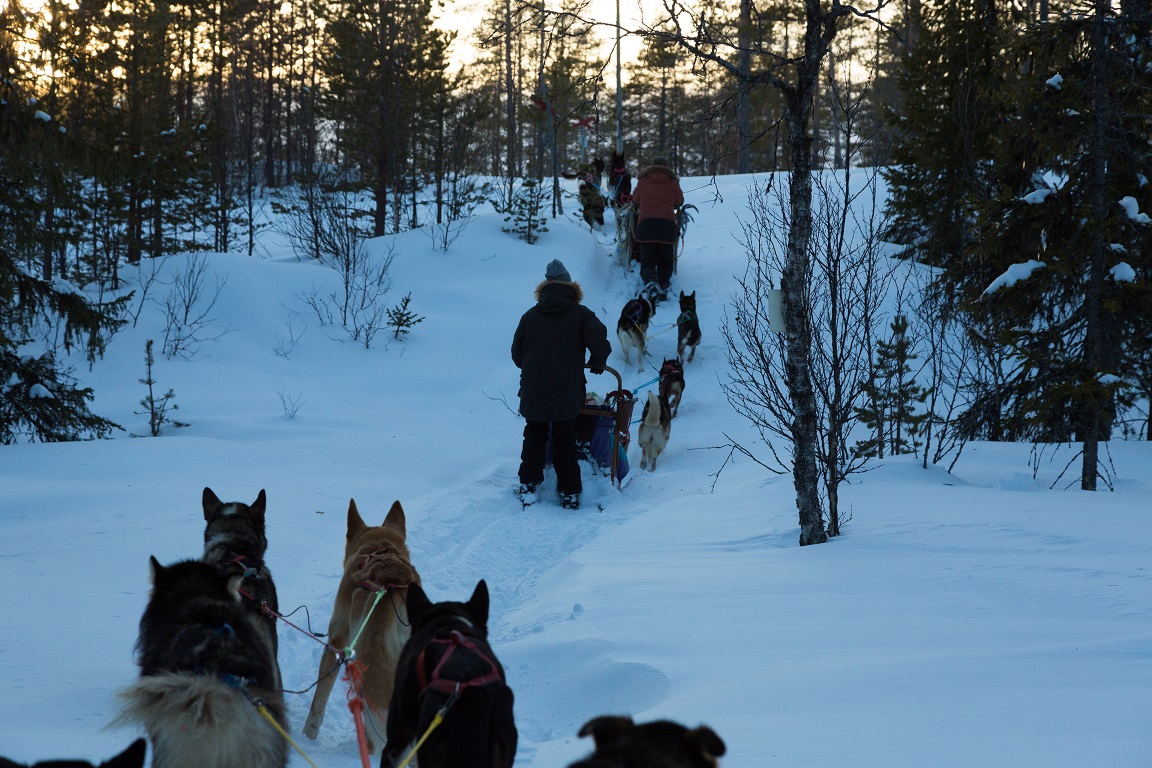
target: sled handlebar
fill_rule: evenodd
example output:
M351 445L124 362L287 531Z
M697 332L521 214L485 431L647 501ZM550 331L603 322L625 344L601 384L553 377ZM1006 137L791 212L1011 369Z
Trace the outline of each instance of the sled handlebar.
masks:
M623 382L620 373L616 369L606 365L604 368L604 373L610 373L615 376L617 383L617 390L623 390ZM591 365L585 364L585 369L590 369Z

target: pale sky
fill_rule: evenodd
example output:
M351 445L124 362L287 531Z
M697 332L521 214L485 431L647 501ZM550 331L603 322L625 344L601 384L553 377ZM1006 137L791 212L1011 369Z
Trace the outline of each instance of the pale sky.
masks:
M458 32L451 54L453 64L457 66L471 61L475 54L475 44L473 34L482 16L484 3L473 0L460 0L456 2L448 2L446 9L442 12L437 27ZM616 37L611 26L616 22L616 2L612 0L590 0L589 15L592 20L608 26L597 27L597 35L605 41L605 56L611 52ZM620 15L621 25L625 30L638 28L643 22L640 0L620 0ZM636 37L622 34L621 41L622 58L625 65L637 56L641 48L641 41ZM606 82L614 87L615 75L615 56L613 52L609 69L606 73ZM547 0L551 9L559 4L553 0ZM649 6L655 1L647 0Z

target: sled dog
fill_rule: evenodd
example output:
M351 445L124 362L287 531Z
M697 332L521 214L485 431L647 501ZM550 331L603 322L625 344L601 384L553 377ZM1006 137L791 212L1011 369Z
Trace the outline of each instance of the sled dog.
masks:
M399 500L393 503L381 526L369 526L364 522L353 499L349 503L343 571L328 629L328 646L321 657L315 694L302 732L311 739L316 739L325 716L328 700L337 678L338 661L331 647L344 651L358 634L357 644L354 649L356 663L362 664L366 727L370 752L378 752L385 731L386 711L392 694L397 660L409 634L406 599L410 586L419 583L419 575L411 563L406 543L406 517ZM385 596L377 601L380 591Z
M671 411L667 400L654 392L649 391L647 401L644 407L638 433L638 441L642 451L641 468L654 472L658 457L664 451L670 436Z
M151 557L152 592L142 617L136 649L141 677L119 694L123 705L114 723L143 725L152 746L154 768L285 768L287 761L287 740L261 713L257 701L282 730L287 726L283 696L277 681L275 657L263 622L244 607L239 590L243 577L201 560L184 560L165 567Z
M659 372L659 397L669 403L673 419L677 414L679 405L685 388L685 382L682 363L677 359L664 359Z
M646 295L641 294L626 303L621 312L617 326L617 333L625 363L630 365L631 359L631 352L634 348L638 354L638 369L643 370L644 357L646 349L647 333L650 321L655 309L653 301Z
M275 612L279 611L276 588L270 571L265 562L267 543L265 532L266 493L262 488L253 504L237 502L223 503L209 487L205 487L202 494L202 507L206 524L204 536L205 544L202 560L219 566L229 573L243 576L240 589L244 604L266 628L275 655L279 650L275 615L263 611L264 606ZM277 663L277 688L281 674Z
M696 302L695 291L690 295L685 295L681 290L679 299L680 313L676 322L678 333L677 347L679 360L683 363L692 360L702 335L696 311ZM685 359L685 351L690 349L689 356Z
M604 214L606 203L605 198L599 187L598 181L594 178L592 172L581 174L578 186L578 197L582 207L582 215L584 220L589 226L591 231L598 228L602 231L605 223Z
M436 714L448 703L443 720L419 749L417 759L420 768L510 768L515 758L518 736L513 713L513 693L506 683L505 673L487 641L489 598L486 582L480 579L467 603L453 602L432 603L418 584L408 589L407 605L413 631L401 656L388 717L386 757L394 766L426 731Z
M725 753L726 747L721 738L710 728L702 725L692 730L672 721L662 720L636 725L629 716L601 716L588 721L578 732L580 737L592 735L595 746L594 752L586 758L571 764L570 768L717 768L717 758Z
M143 768L146 754L146 740L141 738L134 742L120 754L100 764L99 768ZM94 764L81 760L52 760L33 763L28 766L0 757L0 768L98 768Z

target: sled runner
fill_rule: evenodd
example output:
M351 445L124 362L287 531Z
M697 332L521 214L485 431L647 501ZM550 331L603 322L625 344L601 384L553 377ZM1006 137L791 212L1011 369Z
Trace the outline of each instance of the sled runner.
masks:
M577 438L579 442L587 442L592 459L600 466L609 469L611 480L619 487L628 470L627 450L630 440L629 429L636 398L632 392L624 388L620 374L614 368L606 367L604 372L615 376L617 388L606 395L602 403L588 403L579 410L577 420Z

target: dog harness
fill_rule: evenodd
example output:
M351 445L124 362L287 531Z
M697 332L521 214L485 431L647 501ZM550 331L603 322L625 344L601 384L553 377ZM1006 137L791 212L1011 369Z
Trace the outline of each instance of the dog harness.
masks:
M660 370L660 378L680 372L682 369L680 365L675 361L671 361L665 363Z
M461 689L469 687L478 687L496 682L501 682L502 678L496 663L471 640L457 630L452 630L447 637L435 637L420 653L417 659L417 678L421 691L433 690L448 695L458 694ZM488 664L489 672L465 681L450 680L440 676L441 670L457 648L467 649ZM425 652L432 643L448 646L429 677L426 671Z

